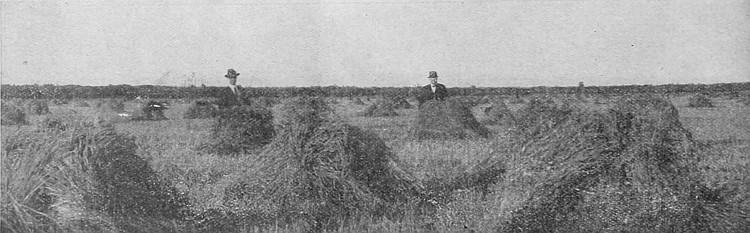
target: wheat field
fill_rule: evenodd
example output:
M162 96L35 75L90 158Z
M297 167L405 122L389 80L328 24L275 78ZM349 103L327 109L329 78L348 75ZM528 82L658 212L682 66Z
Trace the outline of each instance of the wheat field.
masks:
M472 114L492 132L488 139L411 140L406 136L418 113L418 108L396 110L398 117L366 117L361 114L375 99L360 105L343 98L329 99L333 111L330 117L376 134L396 156L396 160L419 182L426 185L450 181L470 172L488 160L503 162L506 175L484 189L456 188L433 195L439 203L427 213L409 212L419 208L407 208L396 217L363 214L349 217L340 224L313 229L306 222L275 219L254 222L247 217L241 222L216 222L203 224L201 217L217 211L224 215L243 212L225 206L227 189L244 176L252 176L247 167L253 167L260 150L228 156L201 151L200 147L212 140L211 127L213 119L182 119L190 104L189 100L170 100L171 106L165 113L166 121L129 121L127 117L116 115L105 115L92 107L77 107L73 103L50 106L48 115L28 116L29 125L2 126L3 154L3 209L2 229L23 232L48 232L73 231L96 232L302 232L313 231L340 232L499 232L508 230L507 226L514 221L514 213L520 211L547 170L532 169L527 158L516 150L517 135L512 133L514 125L492 124L483 110L492 104L479 104L471 108ZM51 118L84 130L92 125L66 122L102 122L111 125L116 133L131 136L135 146L134 153L145 161L158 177L176 190L176 195L184 198L185 215L173 218L111 216L102 211L89 218L97 221L60 224L58 209L31 205L45 202L11 198L17 196L31 196L43 193L48 181L65 178L63 173L49 167L61 165L70 151L55 145L67 144L78 131L54 131L45 128ZM705 228L741 232L750 229L750 217L745 210L750 210L750 134L750 107L730 98L716 97L712 108L690 108L687 95L668 98L679 112L679 123L692 134L700 159L695 166L701 184L717 192L724 204L741 211L726 217L725 228ZM615 96L610 99L573 102L580 109L603 109L611 105ZM17 153L10 145L21 137L31 137L22 143L43 148L23 148ZM511 112L517 113L525 104L505 100ZM131 100L125 103L125 112L134 112L140 104ZM640 230L603 227L600 231L636 232ZM25 162L14 157L19 154L28 157L41 157ZM35 173L44 172L21 180L19 173ZM278 103L271 108L275 117L281 111ZM556 97L555 102L561 104L566 100Z

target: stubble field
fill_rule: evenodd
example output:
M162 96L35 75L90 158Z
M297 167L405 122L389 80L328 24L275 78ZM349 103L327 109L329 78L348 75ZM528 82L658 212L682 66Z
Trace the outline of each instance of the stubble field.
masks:
M429 214L404 212L396 217L390 217L364 214L346 219L345 223L319 228L303 221L288 221L280 219L274 223L255 223L245 218L244 222L227 222L221 226L206 225L199 216L218 211L222 214L237 212L226 205L227 188L249 174L259 150L229 156L203 152L199 148L212 140L212 119L183 119L183 113L188 109L189 101L170 100L171 104L165 115L169 120L155 121L128 121L125 117L109 116L103 119L113 124L115 132L133 136L136 145L135 154L147 162L156 174L175 188L177 194L187 200L185 207L190 213L180 218L161 220L122 220L114 216L112 221L132 221L128 223L114 223L115 227L103 228L113 232L213 232L217 231L240 232L272 231L279 232L329 231L334 232L490 232L507 231L514 220L514 213L527 206L535 188L540 185L539 179L550 170L532 168L524 153L515 153L520 145L513 124L484 124L492 133L491 138L412 140L406 136L419 111L416 107L409 109L397 109L398 116L386 117L365 117L361 113L378 97L359 105L346 98L327 99L334 111L331 117L376 134L396 156L396 160L420 183L448 182L471 171L489 160L503 162L505 174L485 190L473 188L455 188L440 194L446 201L439 200ZM735 100L723 97L711 98L715 106L711 108L688 108L688 96L675 96L668 99L679 111L679 122L692 134L699 159L694 169L700 173L700 183L708 188L728 191L721 193L723 202L737 209L750 210L750 151L750 107ZM64 121L90 121L103 114L93 107L76 107L70 104L50 105L50 115L29 116L29 126L2 126L3 150L3 177L9 174L7 141L40 127L42 121L50 117ZM723 229L740 232L749 228L747 212L738 211L736 216L729 216L731 226ZM606 109L614 103L615 97L597 102L591 100L574 102L581 109ZM77 226L71 228L41 227L29 226L28 230L62 231L73 229L94 232L102 231L101 226ZM486 123L490 120L483 110L491 104L478 104L470 109L479 122ZM515 113L524 107L530 98L525 98L523 103L505 100L509 109ZM24 181L4 179L3 200L12 195L11 183ZM5 205L2 224L12 228L13 219ZM130 101L125 104L126 111L132 112L138 108L139 102ZM640 231L636 229L618 229L614 227L602 227L602 231ZM74 133L50 133L54 137L73 137ZM276 117L280 113L280 103L270 108ZM556 104L563 104L563 98L554 98ZM53 207L45 216L55 216ZM24 220L29 224L37 224L31 220ZM534 231L521 229L516 231Z

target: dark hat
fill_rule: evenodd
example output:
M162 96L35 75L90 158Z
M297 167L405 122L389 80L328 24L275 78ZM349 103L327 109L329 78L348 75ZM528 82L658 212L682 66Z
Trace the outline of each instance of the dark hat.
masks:
M233 69L228 69L228 71L227 75L224 76L227 78L235 78L241 74L239 73L238 73Z
M437 78L438 76L436 72L437 71L430 71L429 74L428 78Z

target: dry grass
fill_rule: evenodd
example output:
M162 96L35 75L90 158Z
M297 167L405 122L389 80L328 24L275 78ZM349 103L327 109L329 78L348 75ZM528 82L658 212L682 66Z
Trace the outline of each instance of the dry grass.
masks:
M89 103L87 101L79 100L81 101L77 101L73 103L73 106L76 107L91 107Z
M515 121L514 117L512 113L504 102L503 100L496 100L492 105L484 109L484 112L489 118L487 123L494 124L506 125L507 126L512 125Z
M357 105L365 105L365 104L362 100L361 98L357 97L358 98L353 98L355 99L351 101L352 104Z
M68 127L64 121L59 117L51 116L46 116L40 120L38 124L39 128L43 129L44 130L59 130L63 131L67 129Z
M377 101L369 106L363 111L362 115L368 117L390 117L398 115L395 110L395 103L389 101L384 99L382 99Z
M522 207L514 212L513 217L500 230L505 232L548 231L577 232L625 231L648 232L704 232L710 229L709 223L718 215L711 214L708 207L717 202L698 193L712 191L701 187L697 165L698 161L690 134L680 124L676 110L669 101L647 97L637 97L619 102L614 108L604 113L590 113L577 111L565 112L553 119L542 118L531 131L525 130L517 136L524 139L518 143L516 150L524 158L528 158L529 171L536 174L537 183Z
M747 95L742 97L739 98L741 99L738 99L738 102L745 105L746 106L750 106L750 94Z
M190 105L183 115L183 119L201 119L212 118L216 116L218 111L210 102L206 101L197 100L190 104Z
M509 104L522 104L526 103L526 100L522 98L510 98L508 101Z
M278 118L280 125L297 124L302 124L309 125L313 127L327 119L331 117L333 110L325 99L319 97L309 96L304 96L291 99L284 101L279 111Z
M150 167L146 161L135 155L136 146L132 139L115 133L111 128L76 128L69 131L53 131L21 130L13 137L6 138L3 143L3 169L2 192L10 198L3 198L3 221L2 228L4 232L55 232L60 231L115 232L131 226L131 221L120 221L124 218L139 219L153 225L161 225L160 221L183 219L187 213L185 209L186 203L167 182L163 181ZM141 230L148 229L148 224L136 228Z
M132 120L136 121L143 120L168 120L164 114L164 113L168 108L168 103L161 101L150 100L140 105L137 112L133 114Z
M210 143L204 146L204 150L209 153L216 153L224 155L233 155L258 149L267 144L272 140L275 134L273 123L273 115L269 109L249 106L233 106L233 107L219 111L215 119L215 123L212 128L213 137Z
M273 106L282 103L277 98L267 97L256 97L251 100L251 105L268 108L272 108Z
M26 117L26 115L22 109L14 104L7 101L2 101L2 108L0 114L2 114L1 119L1 125L21 125L28 124Z
M107 99L109 100L104 100L97 102L95 107L96 107L99 112L104 113L124 113L125 111L125 107L124 102L119 100L113 99Z
M552 128L556 127L567 120L574 109L567 105L557 105L549 99L544 100L538 99L531 99L528 103L524 104L521 108L516 111L515 118L516 133L524 138L528 138L533 137L547 131Z
M24 107L26 111L27 115L41 115L50 114L49 107L47 101L43 100L39 100L33 99L35 100L29 100L24 103Z
M53 99L49 102L52 103L54 105L65 105L69 103L68 100L64 99Z
M728 140L723 142L715 142L701 145L704 158L700 163L699 167L702 171L706 186L714 192L703 192L702 194L721 201L710 203L706 208L713 216L710 230L714 232L750 232L750 188L750 145L748 141L732 140Z
M455 99L461 102L465 105L468 106L475 106L483 104L489 104L491 101L488 97L484 96L485 97L475 96L455 96L450 98Z
M689 99L688 107L699 108L710 107L714 107L713 103L712 102L709 98L702 94L698 94L693 96Z
M501 100L503 99L493 99L493 97L489 96L483 96L478 98L476 102L477 105L484 104L489 104L495 101Z
M58 227L50 211L52 200L48 188L51 184L50 178L58 175L60 171L61 160L64 156L63 139L55 135L23 131L14 136L3 139L2 158L2 174L0 186L3 196L0 203L1 212L0 229L4 232L54 232Z
M460 101L450 99L445 101L427 101L420 106L418 115L409 129L409 137L417 140L434 139L453 139L476 138L485 138L489 137L490 131L478 122L472 113L468 106L463 105Z
M72 176L81 176L80 180L93 180L93 187L97 192L83 195L91 195L95 199L104 199L103 202L93 203L96 209L101 209L114 216L163 217L174 219L179 219L186 216L185 208L186 204L184 199L180 197L170 184L162 180L146 161L136 155L137 145L132 137L115 133L114 129L105 127L92 129L77 135L72 142L73 146L72 150L75 155L73 166L83 165L85 167L77 167ZM66 193L62 195L70 195Z
M390 102L394 109L408 109L412 108L412 106L405 98L401 97L389 97L391 98L386 98L386 101Z
M317 195L338 201L366 199L334 198L337 194L348 195L357 193L345 191L357 185L364 190L370 190L363 182L334 178L332 174L354 174L335 169L353 160L336 151L348 142L382 142L392 152L396 166L413 176L413 181L423 185L424 192L398 208L371 192L372 202L350 205L350 209L326 202L316 202L308 192L304 199L293 196L269 198L272 189L303 192L289 184L271 185L255 175L260 173L259 156L270 146L231 157L195 151L195 146L212 141L212 120L187 120L180 117L187 109L188 104L175 104L168 113L166 121L112 122L118 131L134 135L137 155L147 161L154 172L175 184L176 192L189 198L188 208L198 216L191 216L185 222L162 217L111 217L104 211L92 211L72 205L59 205L72 209L67 213L81 213L72 227L56 230L36 228L36 231L145 232L307 232L316 230L334 232L496 232L505 229L525 212L531 218L559 212L560 219L535 218L534 223L555 225L558 231L605 231L648 232L670 230L670 225L682 221L685 207L697 206L694 221L675 231L697 226L706 232L748 232L748 199L750 176L747 156L750 152L743 129L748 125L739 120L748 109L731 101L716 100L717 108L680 108L679 119L704 145L694 150L695 157L702 157L694 167L699 175L676 180L672 188L658 186L675 177L662 174L671 169L684 170L679 156L675 163L665 161L669 151L679 151L680 139L670 140L680 133L660 130L652 122L667 122L676 115L660 113L646 103L633 102L633 107L571 102L569 106L547 104L546 110L523 113L525 109L546 109L509 104L509 108L520 115L532 117L527 127L515 129L489 125L493 139L468 139L402 140L419 113L417 109L398 109L398 117L367 118L359 115L365 107L344 101L334 106L336 112L324 111L313 116L294 112L313 112L315 101L304 101L294 107L276 106L272 111L280 132L306 119L312 127L298 127L296 132L310 132L291 146L280 143L276 147L300 156L278 162L288 170L268 169L312 189L323 190L332 195ZM32 130L59 139L66 148L75 130L39 130L35 124L46 117L30 116L31 126L20 126L20 130ZM68 125L67 116L86 116L97 113L95 109L74 108L75 112L66 110L65 106L50 106L56 118ZM629 111L635 117L628 137L617 137L618 122L627 122ZM579 170L587 161L596 164L612 164L616 161L631 166L605 166L600 169ZM543 197L546 192L541 189L581 197L572 199ZM3 126L3 138L16 137L18 128ZM548 200L546 209L535 212L525 206L546 202L533 199ZM606 156L589 151L619 147L626 144L624 151L613 150ZM697 188L684 188L681 181L697 181ZM471 110L483 118L487 118L478 106ZM689 190L701 198L684 199ZM678 106L687 106L687 98L676 100ZM623 173L630 185L619 180L618 172ZM291 162L298 157L303 161L330 161L303 163ZM637 109L646 106L643 112L636 114L627 108ZM282 206L279 201L304 204ZM698 226L708 218L708 227ZM340 190L327 189L334 183ZM34 136L33 140L53 141ZM559 206L574 207L569 212ZM672 222L652 216L672 218ZM568 191L574 186L582 191ZM325 212L326 208L338 211Z
M329 110L316 98L291 101L285 109L293 109L283 117L281 129L272 143L265 147L252 167L245 172L241 181L228 189L225 195L225 204L235 209L243 210L242 215L260 222L274 220L286 224L296 225L308 230L318 231L339 226L358 216L397 216L406 203L423 192L410 173L403 170L394 155L381 139L371 133L345 123L332 120L325 116Z

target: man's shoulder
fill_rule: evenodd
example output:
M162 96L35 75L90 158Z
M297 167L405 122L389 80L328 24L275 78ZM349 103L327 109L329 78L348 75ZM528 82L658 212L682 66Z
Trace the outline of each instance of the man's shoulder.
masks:
M438 87L445 88L445 85L439 83L435 85Z

